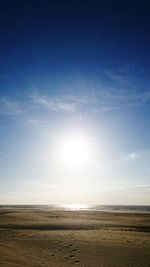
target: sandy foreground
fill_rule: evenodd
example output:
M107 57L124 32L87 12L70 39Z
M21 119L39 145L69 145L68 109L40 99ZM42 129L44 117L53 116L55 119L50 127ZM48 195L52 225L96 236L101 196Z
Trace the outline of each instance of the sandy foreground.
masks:
M117 213L86 211L53 211L38 209L0 209L0 267L19 266L42 266L61 267L74 266L97 267L150 267L150 214Z

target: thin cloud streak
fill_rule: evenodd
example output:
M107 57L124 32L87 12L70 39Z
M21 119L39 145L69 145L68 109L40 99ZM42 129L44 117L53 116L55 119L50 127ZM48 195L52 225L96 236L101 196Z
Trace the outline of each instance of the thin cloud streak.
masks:
M125 93L124 90L121 90L110 89L103 91L99 90L95 90L95 97L93 97L86 95L85 97L81 96L81 97L73 95L64 95L58 98L59 97L53 97L40 94L35 94L30 96L32 103L38 108L42 108L53 111L58 112L73 113L84 109L85 107L85 110L89 109L89 111L106 112L114 110L119 110L127 108L135 108L137 107L144 108L146 104L150 101L150 92L145 92L140 94L135 92L130 93L130 92Z
M84 87L84 91L80 95L76 94L63 94L59 96L54 96L47 94L39 93L38 90L28 93L25 97L23 101L19 98L15 100L7 98L6 96L2 96L0 100L0 115L19 115L28 111L39 110L44 110L56 112L70 113L83 112L90 112L95 113L104 112L108 112L126 109L127 108L146 108L148 103L150 102L150 91L144 91L140 93L135 90L128 90L105 87L103 88L95 87L90 90L89 86L87 84L87 91Z
M37 107L46 109L57 112L61 112L72 113L76 111L77 106L77 102L70 101L66 99L63 96L62 98L45 96L46 95L39 95L35 94L31 96L32 103L36 105Z
M22 104L20 102L14 101L11 100L5 97L2 97L0 100L0 114L5 115L16 115L20 114L24 111L23 108Z

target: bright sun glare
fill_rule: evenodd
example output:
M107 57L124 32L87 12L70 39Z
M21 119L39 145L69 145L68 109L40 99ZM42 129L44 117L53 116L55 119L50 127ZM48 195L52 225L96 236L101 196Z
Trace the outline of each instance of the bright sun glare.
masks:
M71 135L64 137L64 138L61 145L61 157L63 162L72 165L80 165L85 163L90 160L90 146L88 141L86 137L81 135Z

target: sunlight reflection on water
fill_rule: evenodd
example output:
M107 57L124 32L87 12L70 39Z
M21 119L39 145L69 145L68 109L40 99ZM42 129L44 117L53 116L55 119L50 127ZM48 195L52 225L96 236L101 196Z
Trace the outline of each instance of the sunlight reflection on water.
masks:
M68 204L63 206L64 210L76 211L83 210L88 210L89 209L89 205L79 204Z

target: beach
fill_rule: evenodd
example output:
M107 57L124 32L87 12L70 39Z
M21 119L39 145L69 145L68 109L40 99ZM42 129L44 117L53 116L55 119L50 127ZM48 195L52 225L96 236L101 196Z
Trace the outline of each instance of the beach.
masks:
M29 266L39 267L37 266L54 267L80 266L91 267L146 267L150 267L150 213L116 212L112 212L85 210L73 211L57 210L53 210L38 208L0 208L0 267L21 266Z

